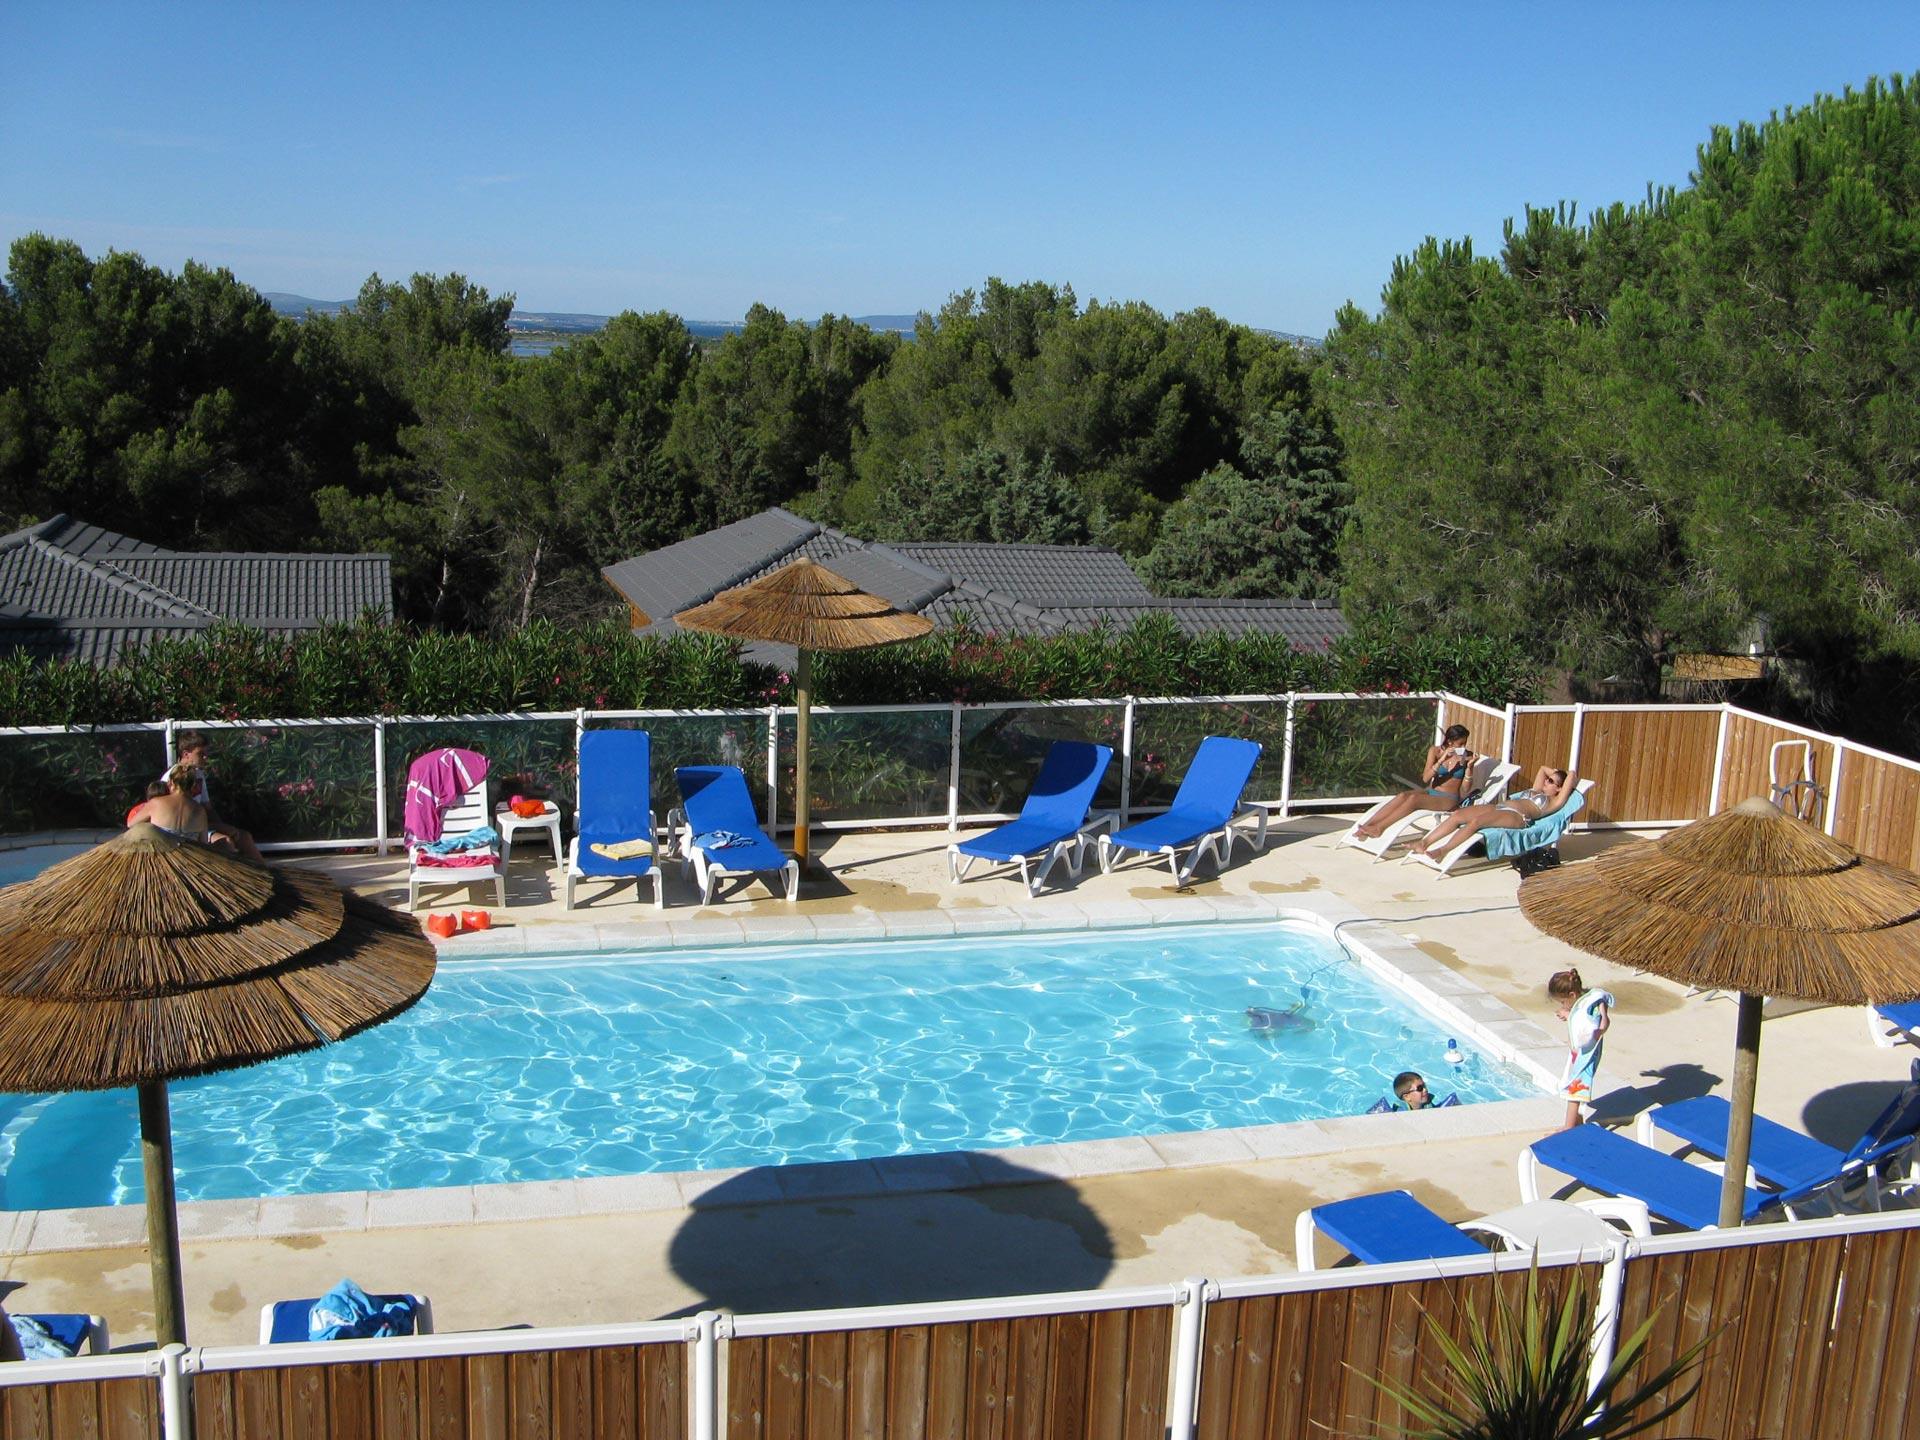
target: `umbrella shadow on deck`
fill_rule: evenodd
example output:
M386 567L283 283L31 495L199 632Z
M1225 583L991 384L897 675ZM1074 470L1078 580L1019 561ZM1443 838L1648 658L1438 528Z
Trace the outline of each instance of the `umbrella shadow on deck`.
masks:
M1844 1151L1859 1139L1865 1129L1900 1093L1908 1082L1890 1079L1842 1083L1818 1092L1808 1099L1801 1112L1800 1125L1808 1135Z
M1112 1270L1116 1248L1106 1224L1081 1200L1074 1184L987 1154L930 1154L838 1163L755 1168L742 1172L699 1197L669 1247L673 1273L703 1297L679 1314L717 1306L749 1314L806 1308L884 1305L1095 1288Z
M1709 1094L1722 1081L1722 1077L1693 1062L1681 1062L1641 1072L1641 1080L1650 1082L1619 1087L1595 1097L1590 1118L1597 1123L1612 1125L1624 1122L1651 1108Z

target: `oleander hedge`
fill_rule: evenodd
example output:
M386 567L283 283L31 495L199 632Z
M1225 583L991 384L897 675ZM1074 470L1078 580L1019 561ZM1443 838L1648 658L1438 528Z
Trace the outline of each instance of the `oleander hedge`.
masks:
M742 664L735 645L707 636L637 637L618 621L565 629L540 621L504 638L420 630L408 625L365 622L288 637L233 626L153 645L108 669L11 655L0 661L0 725L92 725L133 721L471 713L566 709L738 708L791 700L791 677L765 666ZM1536 698L1540 678L1517 645L1491 638L1464 643L1364 626L1325 655L1300 654L1273 636L1187 638L1160 616L1128 629L1046 637L1000 637L961 626L910 644L818 658L815 699L821 703L899 703L1280 692L1314 690L1387 693L1446 688L1493 705Z

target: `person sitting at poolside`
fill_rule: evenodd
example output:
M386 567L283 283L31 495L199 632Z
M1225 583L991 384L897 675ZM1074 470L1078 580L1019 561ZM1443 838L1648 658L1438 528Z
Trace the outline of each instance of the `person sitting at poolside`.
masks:
M1495 804L1468 805L1443 818L1421 844L1415 845L1410 853L1438 857L1468 842L1482 829L1523 829L1557 812L1577 790L1578 775L1563 768L1543 767L1536 772L1532 786Z
M125 823L130 826L137 821L147 819L147 803L169 794L169 785L165 778L149 782L142 800L128 810Z
M1377 810L1354 826L1351 836L1361 839L1375 839L1390 826L1417 810L1452 811L1464 804L1469 775L1477 757L1467 744L1469 732L1465 726L1456 724L1447 728L1441 743L1430 747L1422 777L1422 788L1404 791L1388 800Z
M212 833L207 809L193 798L200 779L196 766L183 761L166 772L166 793L148 800L129 820L143 819L175 837L209 844L216 838ZM217 837L224 844L231 844L223 837Z
M196 776L189 797L206 811L208 831L245 858L264 863L251 832L218 817L211 797L208 776L210 761L210 746L206 735L196 731L182 731L177 737L177 754L179 763L191 766Z

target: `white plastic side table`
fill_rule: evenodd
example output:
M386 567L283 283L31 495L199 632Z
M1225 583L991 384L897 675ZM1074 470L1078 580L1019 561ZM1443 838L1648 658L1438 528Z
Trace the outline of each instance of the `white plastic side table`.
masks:
M549 833L555 865L562 863L562 845L560 831L560 808L552 802L544 802L543 814L533 817L522 817L515 814L508 803L497 805L495 815L496 826L502 837L502 865L510 863L514 836L518 831L544 829Z

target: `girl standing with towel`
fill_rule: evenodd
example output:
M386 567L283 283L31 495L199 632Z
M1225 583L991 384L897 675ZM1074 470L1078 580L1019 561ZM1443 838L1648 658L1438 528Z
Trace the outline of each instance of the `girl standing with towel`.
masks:
M1560 1091L1567 1101L1565 1130L1582 1124L1581 1106L1591 1101L1614 997L1604 989L1586 987L1577 969L1571 968L1551 976L1547 985L1547 996L1555 1002L1557 1015L1568 1026L1569 1056Z

